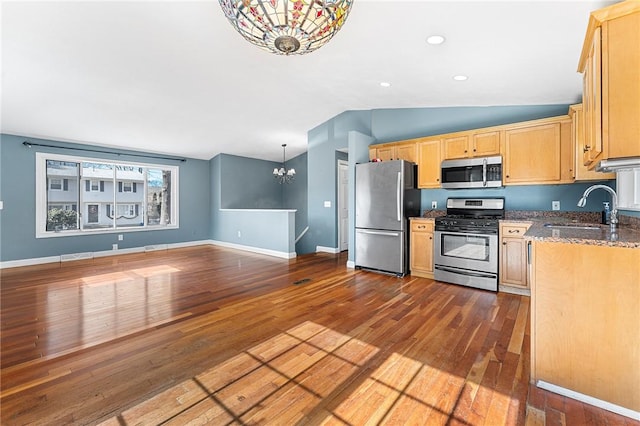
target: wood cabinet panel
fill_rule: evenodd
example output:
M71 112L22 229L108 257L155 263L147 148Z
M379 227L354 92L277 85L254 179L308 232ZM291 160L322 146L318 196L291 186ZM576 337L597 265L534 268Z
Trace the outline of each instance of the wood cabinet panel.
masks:
M495 155L500 153L500 131L489 131L491 132L479 133L474 133L472 136L472 151L474 156L486 156Z
M640 81L637 71L640 67L640 2L632 1L624 1L591 13L578 69L583 75L584 143L583 163L593 169L600 160L605 159L640 156Z
M418 219L411 221L410 248L410 265L411 275L429 278L433 278L433 237L434 219Z
M443 137L443 159L456 159L496 155L500 154L500 130L492 130L490 131L470 131L463 134L457 134L451 137Z
M412 162L417 164L417 143L411 142L412 143L401 144L396 146L396 159L400 159Z
M525 127L505 130L505 142L504 175L503 179L505 184L527 184L559 182L560 178L561 131L560 122L534 125Z
M442 139L443 151L443 159L454 159L465 158L470 156L468 151L469 147L469 135L464 135L462 136L450 137L446 137Z
M528 223L507 223L501 222L499 227L500 243L500 266L499 285L525 289L529 288L527 256L527 243L523 236L531 225Z
M441 186L440 177L441 171L440 167L441 163L441 141L439 138L435 139L431 139L425 138L418 143L418 188L438 188Z
M572 136L571 136L574 147L574 151L575 155L574 160L574 177L576 181L583 181L602 180L615 179L616 177L615 173L604 173L591 170L586 166L584 165L583 158L585 144L584 133L584 117L583 104L578 104L570 106L569 112L572 122Z
M640 298L640 250L628 248L533 241L532 300L532 380L541 380L633 410L640 411L640 403L638 357L640 353L640 310L637 305Z

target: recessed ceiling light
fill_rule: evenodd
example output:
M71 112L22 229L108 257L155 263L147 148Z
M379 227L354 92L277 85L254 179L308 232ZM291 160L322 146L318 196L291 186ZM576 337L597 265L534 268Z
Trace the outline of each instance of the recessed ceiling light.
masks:
M391 85L391 83L387 82L380 82L380 86L383 87L390 87Z
M442 36L438 35L431 35L433 36L429 36L426 40L428 44L435 45L442 44L445 40L446 39Z
M454 80L459 81L464 81L468 79L468 76L464 75L455 75L453 78Z

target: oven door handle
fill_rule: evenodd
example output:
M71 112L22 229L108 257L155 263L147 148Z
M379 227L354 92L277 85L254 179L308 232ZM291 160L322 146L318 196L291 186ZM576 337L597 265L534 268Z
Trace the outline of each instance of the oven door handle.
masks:
M467 276L487 278L495 278L495 274L486 274L478 272L472 272L470 271L444 267L445 266L436 265L435 268L436 269L447 272L466 275Z

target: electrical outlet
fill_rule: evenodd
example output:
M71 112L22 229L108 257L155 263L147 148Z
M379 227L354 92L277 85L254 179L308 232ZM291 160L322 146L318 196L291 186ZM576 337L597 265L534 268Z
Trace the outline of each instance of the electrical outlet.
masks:
M560 210L560 201L552 201L552 210L554 210L555 211Z
M123 234L118 234L118 241L123 241Z
M431 204L431 209L437 209L437 201L432 201Z

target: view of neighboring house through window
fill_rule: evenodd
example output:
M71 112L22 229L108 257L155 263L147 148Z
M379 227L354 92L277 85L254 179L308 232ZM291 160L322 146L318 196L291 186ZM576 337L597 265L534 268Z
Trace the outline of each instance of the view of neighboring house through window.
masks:
M37 153L37 227L36 236L41 237L73 233L109 231L135 228L140 229L160 229L177 227L177 187L173 182L177 182L178 166L160 166L138 163L120 163L51 154Z

